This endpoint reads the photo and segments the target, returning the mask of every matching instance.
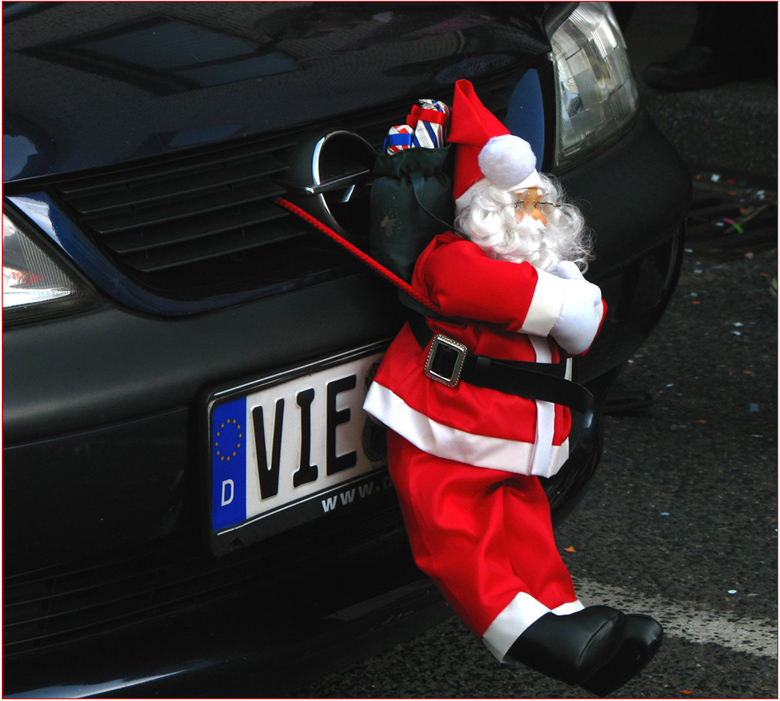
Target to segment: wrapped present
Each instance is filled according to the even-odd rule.
[[[407,120],[408,125],[414,127],[414,131],[412,147],[437,148],[445,146],[450,116],[450,108],[443,102],[427,99],[420,99],[418,105],[414,106]]]
[[[449,125],[449,119],[451,112],[450,107],[446,104],[440,101],[426,99],[422,99],[418,101],[420,105],[424,110],[434,110],[443,113],[446,117],[445,127]]]
[[[450,107],[444,103],[436,100],[422,99],[412,108],[405,125],[398,125],[390,128],[383,145],[383,152],[390,154],[394,154],[409,148],[437,148],[445,146],[450,117]]]
[[[414,127],[407,125],[399,125],[390,128],[383,144],[383,151],[389,154],[395,153],[405,149],[411,148],[413,144]]]

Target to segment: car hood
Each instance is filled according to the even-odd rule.
[[[398,99],[416,100],[464,78],[472,79],[514,65],[521,65],[549,51],[542,18],[553,3],[477,3],[255,3],[193,2],[87,3],[4,3],[4,106],[3,163],[5,182],[22,181],[113,165],[207,143],[296,127]]]

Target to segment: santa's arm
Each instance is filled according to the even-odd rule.
[[[582,279],[567,279],[539,270],[528,263],[516,263],[488,258],[474,243],[463,240],[440,247],[425,261],[422,276],[428,294],[446,316],[498,324],[511,331],[544,337],[552,335],[569,354],[578,354],[587,350],[596,334],[603,316],[600,289]]]
[[[489,258],[473,243],[466,240],[459,240],[437,248],[423,261],[422,278],[426,293],[446,316],[486,322],[504,326],[510,330],[547,335],[559,316],[562,300],[553,283],[554,276],[542,273],[528,263],[516,263]]]

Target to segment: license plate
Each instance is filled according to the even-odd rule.
[[[370,437],[377,434],[362,407],[371,374],[380,360],[386,344],[377,344],[213,393],[207,399],[208,433],[208,474],[210,537],[213,553],[224,554],[306,522],[354,507],[391,488],[382,449],[371,445]]]

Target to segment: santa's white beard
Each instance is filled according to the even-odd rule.
[[[516,262],[527,262],[547,272],[553,272],[561,261],[573,261],[582,269],[586,269],[589,255],[583,217],[577,208],[564,202],[559,186],[550,177],[541,175],[545,186],[541,201],[551,204],[540,204],[539,208],[546,220],[546,225],[525,213],[518,222],[515,194],[495,187],[487,181],[477,183],[470,205],[462,210],[455,225],[491,257]]]

